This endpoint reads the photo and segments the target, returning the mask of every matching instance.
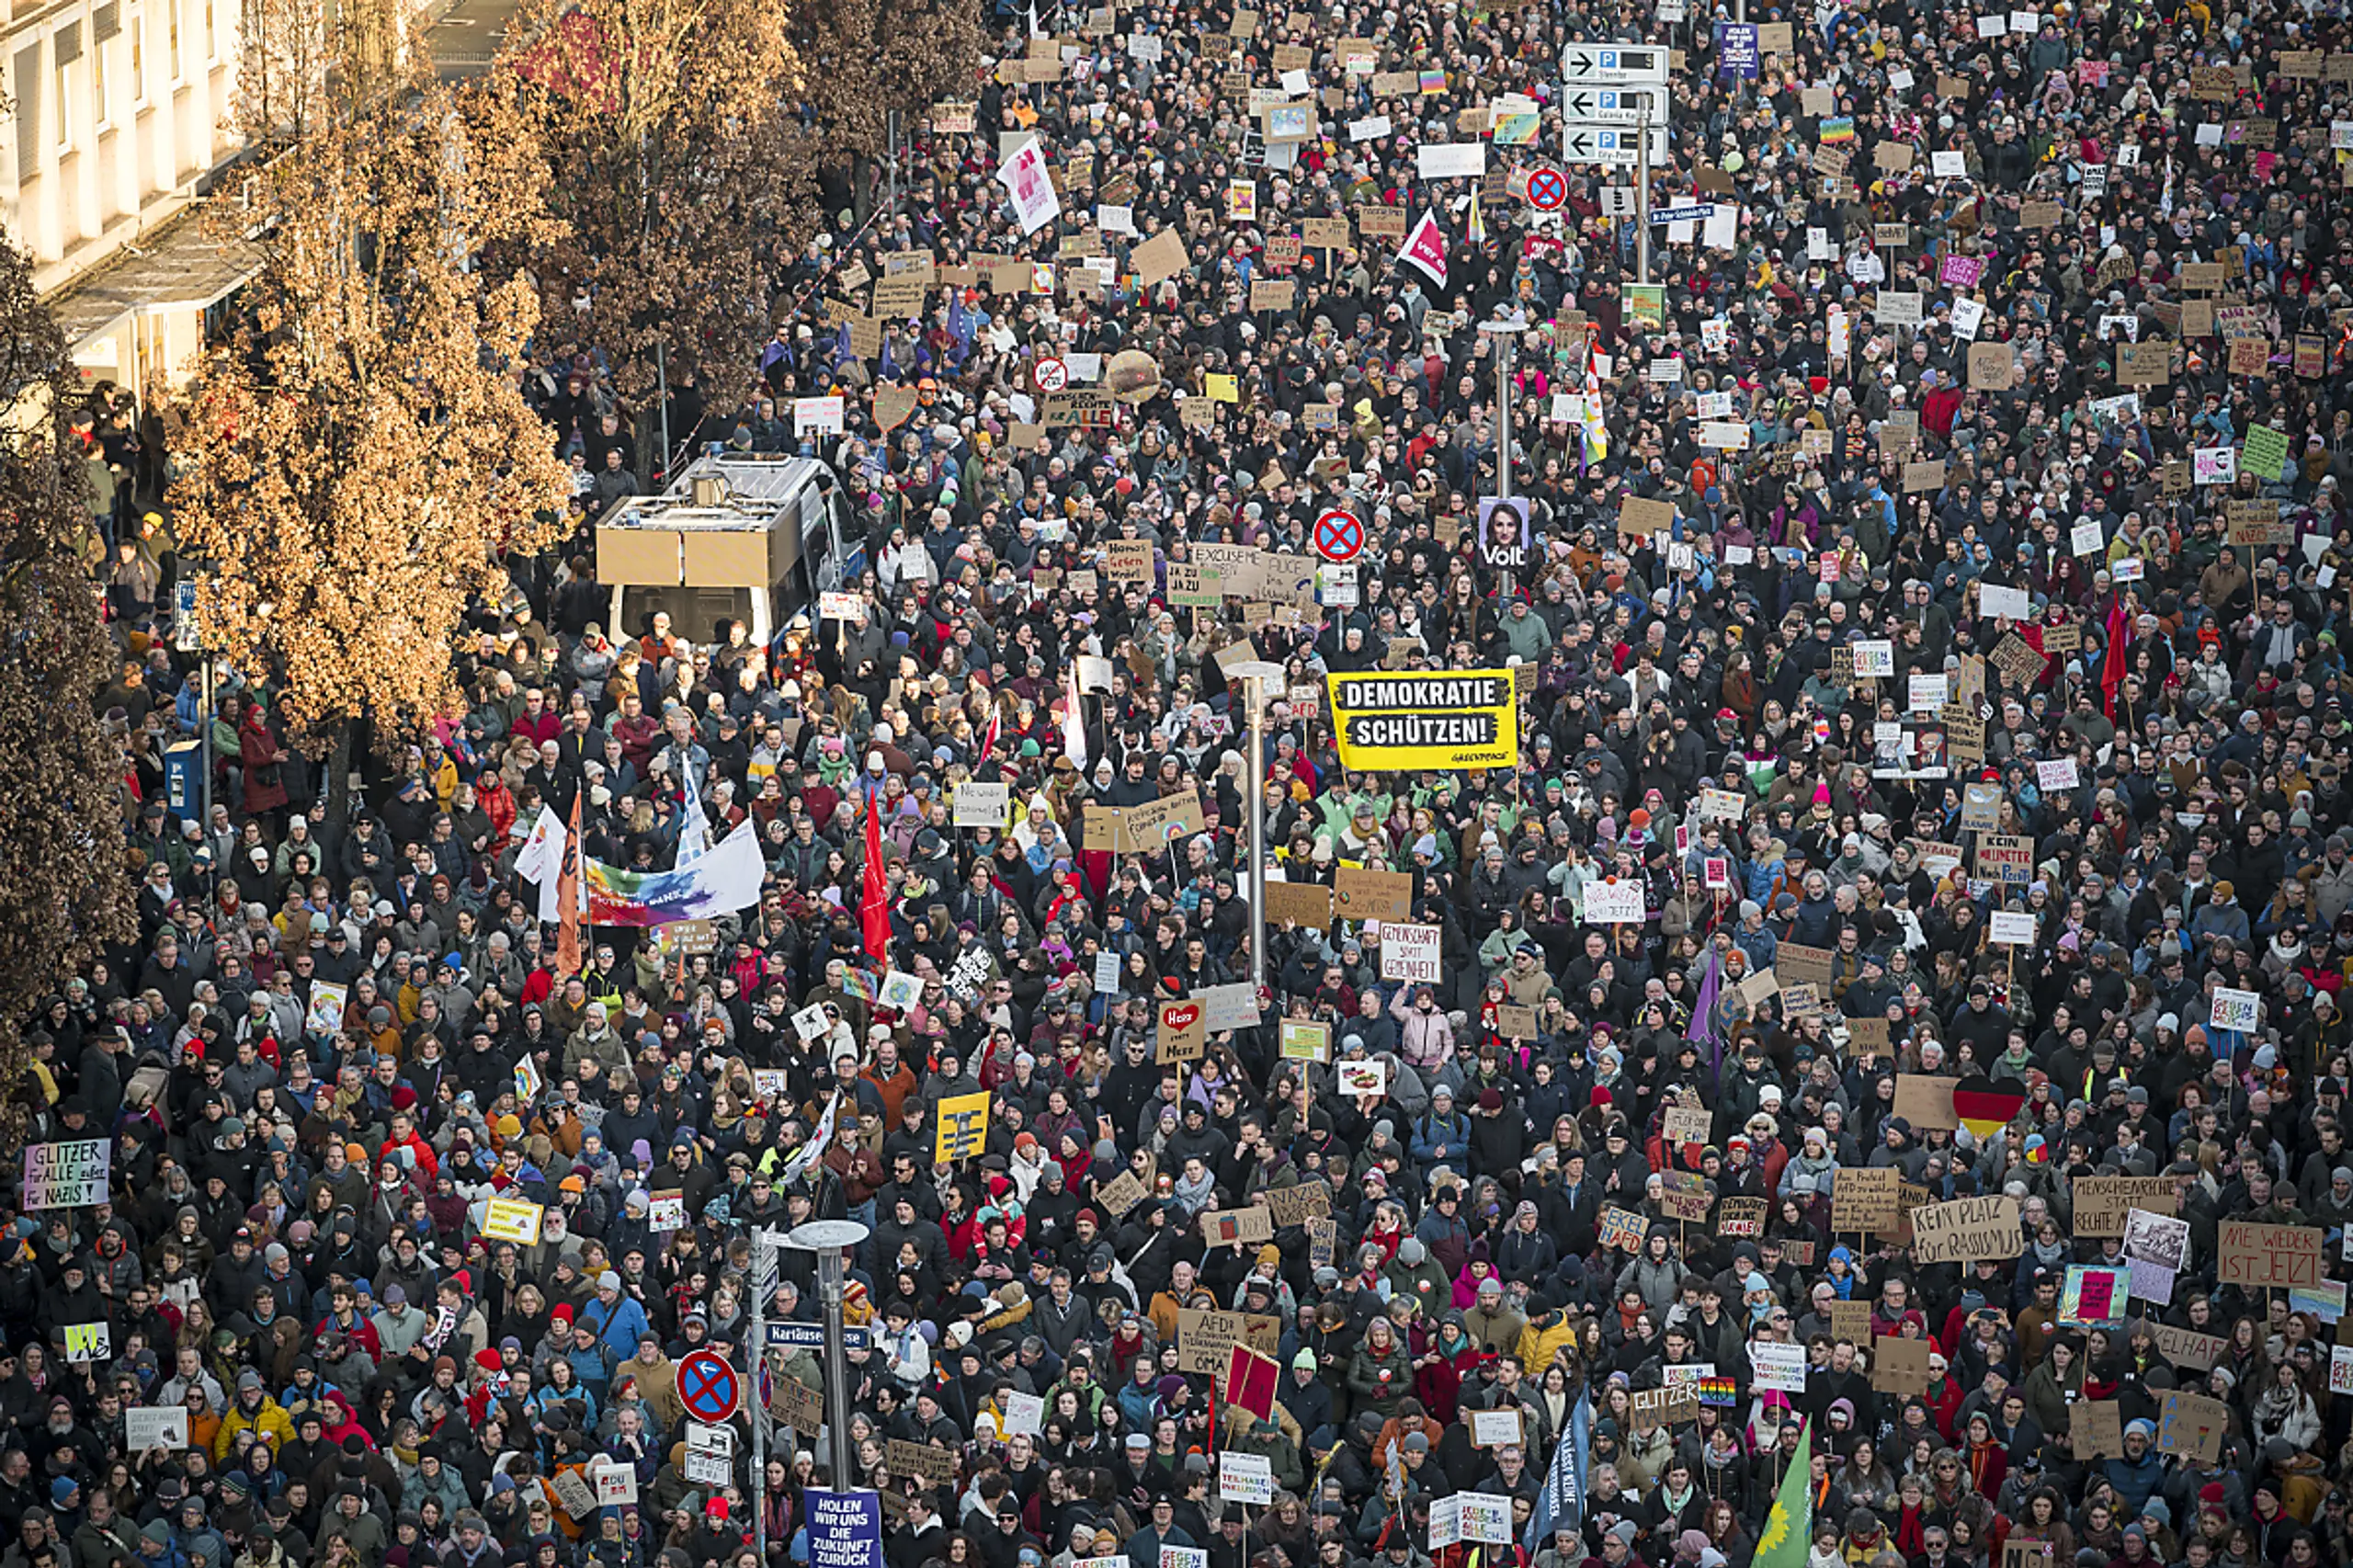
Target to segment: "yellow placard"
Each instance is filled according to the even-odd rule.
[[[543,1206],[522,1199],[493,1199],[488,1201],[480,1231],[484,1237],[511,1242],[520,1245],[536,1245],[540,1239],[543,1216]]]
[[[991,1095],[984,1091],[943,1099],[939,1104],[936,1144],[936,1164],[946,1165],[980,1153],[984,1144],[989,1119]]]
[[[1515,767],[1518,760],[1515,681],[1511,669],[1469,671],[1362,672],[1327,676],[1330,710],[1344,767],[1369,769],[1438,769]]]
[[[1207,373],[1204,378],[1205,393],[1212,403],[1238,403],[1238,378],[1233,374]]]

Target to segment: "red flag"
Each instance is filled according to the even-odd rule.
[[[1412,265],[1427,275],[1436,286],[1442,290],[1447,287],[1449,275],[1446,237],[1432,211],[1427,211],[1408,237],[1398,256],[1400,262]]]
[[[2117,694],[2125,676],[2127,657],[2126,636],[2127,623],[2123,608],[2120,599],[2112,604],[2106,620],[2107,645],[2104,655],[2101,684],[2105,696],[2104,710],[2110,722],[2115,721]]]
[[[560,926],[557,963],[558,973],[566,978],[580,973],[584,968],[582,915],[585,903],[585,846],[582,833],[581,791],[574,790],[567,842],[559,883]]]
[[[1278,1362],[1246,1346],[1237,1345],[1232,1348],[1224,1381],[1223,1397],[1229,1404],[1247,1411],[1259,1420],[1270,1419],[1278,1388],[1279,1371]]]
[[[879,808],[880,791],[870,793],[865,801],[865,857],[861,914],[864,946],[870,957],[879,962],[888,963],[891,931]]]

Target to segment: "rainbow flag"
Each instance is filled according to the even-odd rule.
[[[754,820],[747,819],[716,846],[685,868],[640,873],[584,858],[588,924],[596,926],[649,927],[734,913],[758,903],[766,870]]]

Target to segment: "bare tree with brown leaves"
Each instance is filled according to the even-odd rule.
[[[136,937],[124,829],[124,750],[91,701],[115,672],[116,652],[102,622],[100,600],[81,546],[92,529],[82,454],[74,449],[66,417],[79,395],[62,332],[32,287],[30,259],[11,241],[0,236],[0,383],[9,400],[6,437],[0,440],[0,637],[5,637],[6,675],[0,681],[0,906],[9,911],[7,937],[0,943],[0,1085],[14,1090],[24,1071],[23,1020],[103,948]]]
[[[692,372],[726,397],[745,386],[768,327],[769,279],[815,212],[816,141],[802,133],[795,105],[803,88],[801,62],[788,39],[789,8],[771,0],[527,0],[484,91],[547,155],[561,237],[546,247],[502,250],[494,262],[538,281],[551,343],[592,347],[611,358],[616,392],[635,410],[654,407],[663,373]],[[640,476],[650,480],[652,420],[639,419]]]
[[[807,98],[832,157],[852,162],[851,185],[862,201],[871,186],[870,164],[886,150],[888,114],[900,112],[903,142],[909,127],[940,99],[970,99],[978,93],[981,55],[985,40],[977,0],[909,0],[904,4],[882,4],[876,0],[840,0],[809,7],[795,17],[803,25],[794,40],[810,68]]]
[[[251,338],[208,367],[188,413],[172,500],[184,549],[212,562],[200,585],[199,614],[213,646],[250,671],[269,671],[286,717],[311,740],[348,733],[345,720],[368,712],[382,732],[400,732],[453,707],[452,643],[471,598],[504,589],[498,551],[538,549],[559,531],[572,489],[519,386],[523,346],[538,323],[538,297],[526,281],[487,282],[473,259],[485,246],[534,244],[547,234],[543,164],[505,127],[472,121],[419,55],[340,100],[332,122],[273,164],[264,176],[265,255]]]

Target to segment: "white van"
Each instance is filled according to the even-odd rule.
[[[669,613],[674,631],[698,643],[722,641],[727,619],[745,620],[753,641],[767,645],[779,627],[865,569],[863,537],[845,538],[851,514],[842,484],[831,466],[815,459],[715,451],[695,459],[662,494],[624,499],[596,524],[596,578],[611,591],[608,634],[618,642],[643,635],[657,610]]]

